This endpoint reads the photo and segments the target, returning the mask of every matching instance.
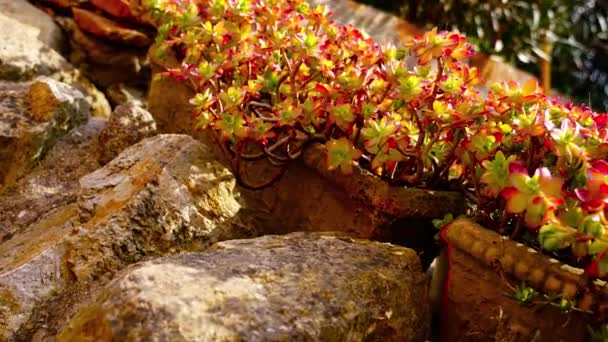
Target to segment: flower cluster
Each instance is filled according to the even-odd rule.
[[[232,157],[238,175],[240,162],[265,159],[280,168],[299,157],[308,144],[315,142],[326,145],[328,167],[349,174],[353,167],[364,167],[392,184],[441,189],[457,184],[471,199],[478,213],[512,230],[512,235],[517,238],[523,227],[537,236],[540,246],[549,251],[572,249],[574,255],[593,276],[602,277],[608,274],[608,220],[604,214],[608,196],[608,136],[606,115],[546,98],[533,80],[521,86],[513,82],[494,85],[482,96],[478,71],[465,62],[474,52],[461,34],[433,30],[403,46],[379,46],[353,27],[336,25],[325,7],[312,8],[302,0],[156,0],[155,7],[162,24],[159,29],[159,42],[179,56],[182,62],[180,67],[168,70],[164,75],[189,83],[197,92],[191,103],[198,128],[214,131],[220,143]]]

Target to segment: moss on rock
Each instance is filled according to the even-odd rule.
[[[325,233],[295,233],[281,236],[269,236],[248,240],[235,240],[218,243],[208,251],[158,259],[132,267],[110,284],[97,302],[83,309],[60,334],[59,341],[120,340],[225,341],[422,341],[427,335],[429,324],[429,309],[426,284],[418,258],[412,250],[392,245],[351,239],[339,234]]]

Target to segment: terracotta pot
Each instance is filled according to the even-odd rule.
[[[453,222],[442,231],[442,236],[447,243],[447,279],[445,283],[441,313],[441,333],[443,341],[589,341],[588,327],[593,317],[589,314],[578,311],[564,312],[552,305],[533,304],[529,306],[520,303],[510,297],[514,288],[523,282],[539,291],[538,300],[543,300],[544,295],[560,295],[575,302],[577,308],[588,309],[608,300],[608,290],[605,286],[605,282],[596,281],[598,290],[593,293],[586,291],[588,282],[581,269],[574,268],[544,255],[529,247],[511,240],[466,219],[461,219]]]

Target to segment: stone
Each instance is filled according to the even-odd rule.
[[[13,81],[30,80],[39,75],[50,75],[70,66],[60,55],[60,54],[47,45],[46,42],[53,43],[52,41],[44,41],[45,37],[41,37],[41,28],[29,25],[18,16],[11,16],[12,11],[7,14],[3,11],[0,11],[0,27],[5,28],[0,31],[0,80],[9,80]],[[41,11],[41,18],[50,19]],[[0,4],[0,9],[6,8],[7,4]],[[14,0],[19,3],[22,0]],[[41,23],[45,20],[41,19]]]
[[[56,280],[56,269],[52,263],[50,268],[45,267],[45,254],[37,255],[36,253],[44,250],[46,242],[57,238],[57,234],[63,232],[53,227],[74,216],[77,205],[80,178],[100,167],[96,158],[98,136],[105,124],[105,120],[93,118],[84,125],[74,129],[58,141],[39,165],[13,187],[0,196],[0,226],[2,271],[9,269],[6,261],[14,256],[18,262],[20,256],[27,271],[22,270],[21,284],[14,283],[17,292],[25,285],[26,291],[14,296],[3,284],[0,291],[2,299],[13,298],[9,302],[17,306],[0,304],[0,323],[2,340],[7,338],[6,326],[24,320],[29,314],[28,310],[31,305],[28,299],[43,295],[47,289],[45,283],[39,280]],[[34,263],[26,263],[27,256],[33,257]],[[31,235],[32,226],[39,228]],[[32,254],[28,255],[28,248],[32,248]],[[27,239],[21,239],[21,234],[25,235]],[[32,284],[24,285],[31,280]],[[28,294],[27,289],[34,292]]]
[[[153,75],[149,88],[147,96],[148,109],[156,121],[159,132],[174,133],[194,133],[192,128],[194,123],[191,112],[193,108],[188,102],[194,97],[195,93],[187,84],[159,76],[169,68],[178,67],[179,63],[173,54],[167,53],[166,54],[159,50],[157,45],[153,45],[148,52]]]
[[[37,40],[46,46],[54,50],[60,54],[66,52],[67,46],[67,41],[60,27],[53,21],[52,17],[34,6],[25,0],[0,0],[0,13],[5,16],[12,18],[20,23],[38,31]],[[7,30],[2,34],[21,34],[13,30]]]
[[[99,161],[103,166],[120,154],[123,150],[145,138],[152,136],[156,134],[156,124],[151,114],[134,103],[130,102],[119,106],[115,109],[110,117],[107,127],[103,130],[99,138],[100,154]]]
[[[7,241],[38,220],[47,216],[57,209],[77,201],[80,188],[79,179],[85,175],[99,168],[98,157],[98,141],[100,133],[106,125],[106,121],[102,119],[92,118],[86,124],[74,129],[63,137],[51,148],[46,156],[35,168],[6,191],[0,195],[0,241]]]
[[[0,0],[0,26],[14,28],[10,30],[0,30],[0,80],[28,81],[38,76],[47,76],[70,85],[82,92],[91,106],[91,112],[93,116],[106,117],[112,112],[110,106],[104,95],[87,79],[60,55],[68,49],[68,42],[61,29],[48,14],[36,8],[24,0]]]
[[[91,108],[91,115],[95,117],[106,118],[111,114],[112,108],[109,101],[104,93],[102,92],[87,78],[83,74],[79,69],[71,68],[49,76],[54,79],[67,84],[82,92]]]
[[[109,44],[86,33],[81,30],[72,18],[59,17],[55,19],[67,33],[70,39],[71,53],[69,57],[70,62],[81,69],[85,75],[97,85],[104,88],[116,83],[134,82],[138,79],[145,77],[146,55],[146,49],[140,49]]]
[[[187,251],[201,251],[218,241],[260,235],[251,225],[242,219],[233,175],[214,159],[206,146],[186,135],[157,135],[130,147],[104,167],[86,175],[80,179],[75,199],[66,200],[61,205],[9,235],[0,246],[0,338],[11,339],[35,309],[35,305],[52,295],[63,294],[67,288],[91,282],[109,280],[115,272],[146,257],[172,254]]]
[[[134,20],[142,24],[153,26],[156,24],[151,12],[150,12],[145,4],[145,1],[139,0],[90,0],[91,3],[97,8],[117,18],[123,18],[129,20]]]
[[[138,87],[120,83],[115,83],[106,88],[105,93],[108,99],[113,106],[117,106],[131,102],[143,108],[147,108],[147,102],[145,99],[145,93],[148,89],[141,89]]]
[[[222,241],[207,251],[157,259],[133,266],[108,285],[95,303],[82,308],[58,337],[58,341],[154,340],[180,341],[424,341],[428,334],[430,317],[425,277],[416,254],[411,250],[393,245],[352,239],[341,234],[321,233],[296,233],[282,236],[266,236],[249,240]]]
[[[52,5],[60,7],[66,9],[70,8],[74,6],[77,6],[83,3],[85,3],[89,0],[42,0],[42,2]]]
[[[84,31],[99,37],[115,42],[127,45],[132,45],[138,47],[145,47],[150,45],[152,41],[147,35],[137,30],[129,28],[117,22],[87,10],[77,8],[73,8],[73,17],[77,25]]]
[[[0,191],[21,177],[39,161],[58,139],[72,128],[81,124],[87,120],[89,115],[89,106],[82,94],[65,84],[58,82],[46,77],[41,77],[30,83],[17,83],[0,81]]]
[[[93,5],[97,8],[115,17],[120,18],[133,18],[133,14],[130,8],[129,4],[130,0],[124,1],[126,0],[90,0]]]

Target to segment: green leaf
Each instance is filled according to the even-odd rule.
[[[394,149],[386,148],[377,153],[372,160],[371,166],[373,170],[383,166],[387,163],[393,161],[399,161],[403,160],[403,155]]]
[[[197,71],[198,69],[198,72],[204,80],[208,80],[212,78],[215,74],[217,67],[213,65],[206,61],[201,61],[198,66]]]
[[[588,249],[589,254],[594,255],[600,254],[602,252],[606,250],[608,250],[608,241],[603,240],[599,239],[595,240],[589,244]]]
[[[507,158],[506,159],[502,151],[498,151],[495,155],[493,160],[486,160],[482,162],[482,165],[485,170],[480,179],[481,183],[486,185],[484,191],[492,197],[496,197],[509,183],[509,163],[516,161],[516,156],[512,155]]]
[[[422,88],[421,83],[422,79],[420,77],[412,75],[408,75],[399,79],[399,87],[400,93],[406,101],[410,101],[409,100],[422,92]]]
[[[440,83],[440,88],[445,92],[449,94],[457,94],[462,92],[463,83],[462,79],[454,75],[450,75],[446,80]]]
[[[319,40],[317,36],[313,33],[311,32],[307,32],[303,40],[303,45],[305,46],[307,50],[312,51],[317,45]]]
[[[214,102],[213,96],[209,88],[208,88],[202,93],[197,93],[194,98],[192,98],[189,102],[193,105],[197,107],[201,110],[205,110],[209,108],[215,101]]]
[[[538,237],[539,242],[543,249],[551,251],[562,249],[569,246],[573,241],[573,235],[571,230],[556,223],[551,222],[546,224],[540,229]]]
[[[578,227],[580,232],[584,234],[587,234],[594,237],[600,237],[604,235],[604,228],[601,219],[600,214],[595,213],[597,214],[587,215]]]
[[[345,174],[351,174],[352,172],[353,162],[357,160],[361,157],[362,152],[355,148],[349,140],[343,137],[339,139],[332,139],[326,143],[327,151],[327,164],[330,171],[338,168]]]
[[[375,154],[379,152],[381,146],[385,144],[388,139],[396,131],[397,127],[394,123],[390,122],[387,117],[384,117],[379,120],[368,120],[368,126],[362,129],[361,133],[363,137],[366,150],[371,153]]]
[[[365,102],[362,106],[362,113],[364,117],[366,120],[370,118],[375,113],[377,109],[376,109],[375,105]]]
[[[220,92],[219,96],[224,106],[224,110],[228,109],[232,107],[240,105],[243,102],[245,94],[244,90],[242,88],[233,86],[228,88],[225,92]]]
[[[334,106],[331,112],[331,118],[335,121],[337,126],[341,128],[347,130],[354,120],[354,115],[350,104],[344,104],[342,105]]]
[[[492,154],[500,144],[495,140],[497,139],[493,135],[481,134],[477,134],[472,137],[471,142],[471,147],[473,152],[474,152],[477,159],[482,160],[486,158]]]
[[[433,218],[432,223],[435,227],[435,228],[440,229],[442,228],[454,220],[454,217],[452,213],[448,213],[447,215],[446,213],[442,219],[434,219]]]
[[[538,293],[534,288],[527,286],[523,281],[522,284],[516,287],[514,293],[510,296],[522,304],[530,304],[538,295]]]
[[[216,122],[216,126],[222,133],[223,137],[233,137],[243,126],[245,122],[241,115],[225,113],[220,115],[220,120]]]

